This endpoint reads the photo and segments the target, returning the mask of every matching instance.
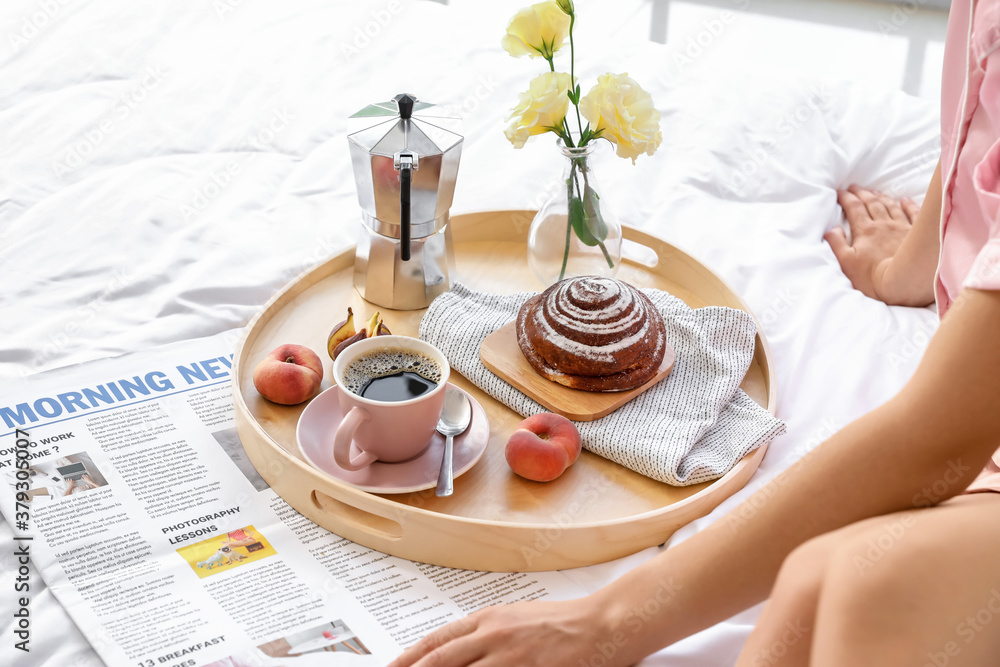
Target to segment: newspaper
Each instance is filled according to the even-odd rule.
[[[240,331],[36,375],[16,389],[0,388],[0,510],[13,529],[15,557],[30,561],[106,664],[112,667],[238,667],[242,665],[383,665],[429,631],[487,605],[534,599],[569,599],[585,593],[561,572],[504,574],[464,571],[414,563],[365,548],[331,533],[301,516],[270,488],[246,458],[235,429],[230,378],[232,356]],[[5,638],[0,655],[23,655],[35,641],[55,641],[57,629],[31,627],[29,575],[15,583],[14,638]]]

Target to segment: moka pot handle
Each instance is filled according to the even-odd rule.
[[[410,200],[412,171],[412,159],[410,155],[402,154],[400,160],[399,168],[400,174],[400,256],[403,261],[408,261],[411,256],[411,224],[410,220],[411,206]]]

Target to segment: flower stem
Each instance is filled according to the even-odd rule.
[[[606,247],[603,242],[604,241],[599,241],[598,244],[602,251],[604,255],[608,265],[610,269],[614,269],[614,263]]]
[[[576,158],[572,161],[574,166],[573,173],[573,179],[576,189],[577,197],[582,200],[583,194],[581,190],[578,177],[576,174],[577,171],[584,172],[584,162],[586,158]]]
[[[561,268],[558,281],[560,281],[564,279],[567,268],[571,240],[572,228],[572,218],[570,210],[571,204],[573,197],[573,184],[575,180],[575,164],[571,163],[571,171],[570,176],[567,180],[567,228],[565,245]]]
[[[570,16],[570,20],[569,37],[571,53],[571,86],[576,87],[575,70],[575,48],[573,34],[573,30],[575,23],[575,11]],[[580,135],[582,136],[583,132],[582,123],[579,108],[579,99],[574,104]]]
[[[614,269],[614,263],[602,239],[598,238],[597,237],[598,245],[603,253],[610,269]],[[589,181],[587,177],[587,171],[585,168],[581,168],[584,180],[586,190],[592,193],[594,192],[590,187]],[[596,202],[595,203],[595,207],[600,205]]]
[[[560,136],[568,147],[572,147],[574,146],[568,124],[564,116],[562,123],[563,133],[556,132],[557,136]],[[551,72],[555,72],[554,63],[554,56],[544,56],[549,65]],[[571,23],[572,25],[572,18]]]
[[[569,148],[575,147],[570,129],[564,117],[562,122],[565,134],[563,138],[565,145]]]

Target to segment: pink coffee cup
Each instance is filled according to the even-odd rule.
[[[426,342],[406,336],[388,335],[368,338],[353,344],[340,353],[333,365],[333,377],[338,386],[338,401],[344,417],[337,429],[334,440],[334,459],[341,468],[352,471],[361,469],[376,461],[391,463],[409,460],[420,454],[429,444],[442,410],[447,382],[450,375],[450,365],[442,352]],[[412,399],[399,401],[377,401],[358,395],[349,390],[344,379],[345,370],[357,359],[381,349],[410,351],[432,359],[440,368],[440,380],[434,388]]]

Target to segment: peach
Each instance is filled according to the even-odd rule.
[[[568,418],[552,413],[541,413],[526,419],[519,424],[506,444],[505,457],[511,469],[520,476],[533,481],[546,482],[557,478],[571,465],[577,460],[581,451],[581,437],[576,427]]]
[[[295,405],[310,399],[318,393],[324,373],[321,361],[317,354],[307,347],[295,344],[286,344],[280,346],[267,355],[254,369],[253,382],[258,392],[266,399],[272,402],[285,405]]]

